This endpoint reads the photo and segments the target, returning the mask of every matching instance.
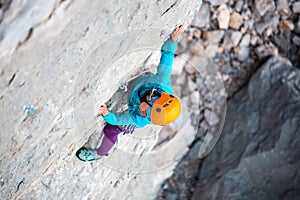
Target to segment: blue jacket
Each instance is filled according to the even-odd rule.
[[[140,99],[138,95],[138,90],[142,87],[160,88],[162,90],[172,95],[172,88],[171,77],[172,65],[176,48],[178,42],[173,42],[169,39],[165,41],[161,49],[161,56],[159,65],[156,74],[148,73],[134,80],[129,83],[128,102],[128,110],[120,113],[115,113],[110,112],[109,115],[103,117],[106,122],[113,125],[135,125],[139,128],[146,126],[147,124],[151,124],[150,120],[147,116],[143,117],[140,111],[139,106],[141,103]]]

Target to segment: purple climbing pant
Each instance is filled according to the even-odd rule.
[[[104,137],[100,146],[97,150],[97,154],[102,156],[107,155],[110,150],[114,145],[116,143],[118,134],[122,132],[119,127],[114,125],[108,124],[107,123],[103,130],[104,132]]]

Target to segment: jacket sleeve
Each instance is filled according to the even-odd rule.
[[[161,49],[161,56],[159,65],[157,70],[157,74],[156,75],[159,80],[165,84],[167,84],[170,80],[171,76],[172,66],[174,58],[174,56],[178,42],[179,41],[173,42],[169,39],[166,41],[165,41]]]
[[[109,112],[110,113],[106,116],[103,116],[104,120],[108,123],[114,125],[135,125],[138,127],[143,127],[147,125],[149,123],[145,122],[145,117],[143,117],[136,113],[132,111],[126,110],[126,111],[118,113],[113,114],[115,113]]]
[[[127,109],[126,111],[119,113],[113,114],[115,113],[109,112],[110,113],[106,116],[103,116],[104,120],[108,123],[114,125],[126,125],[135,124],[133,120],[130,115],[129,111]]]

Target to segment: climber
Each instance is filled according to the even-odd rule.
[[[118,134],[122,132],[127,133],[133,133],[133,127],[142,128],[149,124],[161,125],[163,126],[172,122],[180,115],[181,107],[179,99],[172,94],[171,76],[172,66],[174,55],[178,41],[178,38],[184,30],[184,23],[178,27],[176,26],[167,41],[165,41],[161,49],[161,56],[159,65],[156,74],[148,73],[132,81],[129,86],[128,99],[128,110],[121,113],[113,113],[108,110],[105,104],[101,106],[97,114],[102,116],[107,123],[103,131],[105,135],[99,148],[90,150],[82,148],[77,151],[76,156],[83,161],[91,161],[96,160],[106,155],[116,142]]]

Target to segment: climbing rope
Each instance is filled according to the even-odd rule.
[[[129,82],[145,74],[152,71],[148,70],[145,70],[147,71],[144,71],[133,77],[131,79],[127,80],[126,81],[121,83],[119,88],[122,90],[124,90],[126,93],[128,90],[128,86]]]

